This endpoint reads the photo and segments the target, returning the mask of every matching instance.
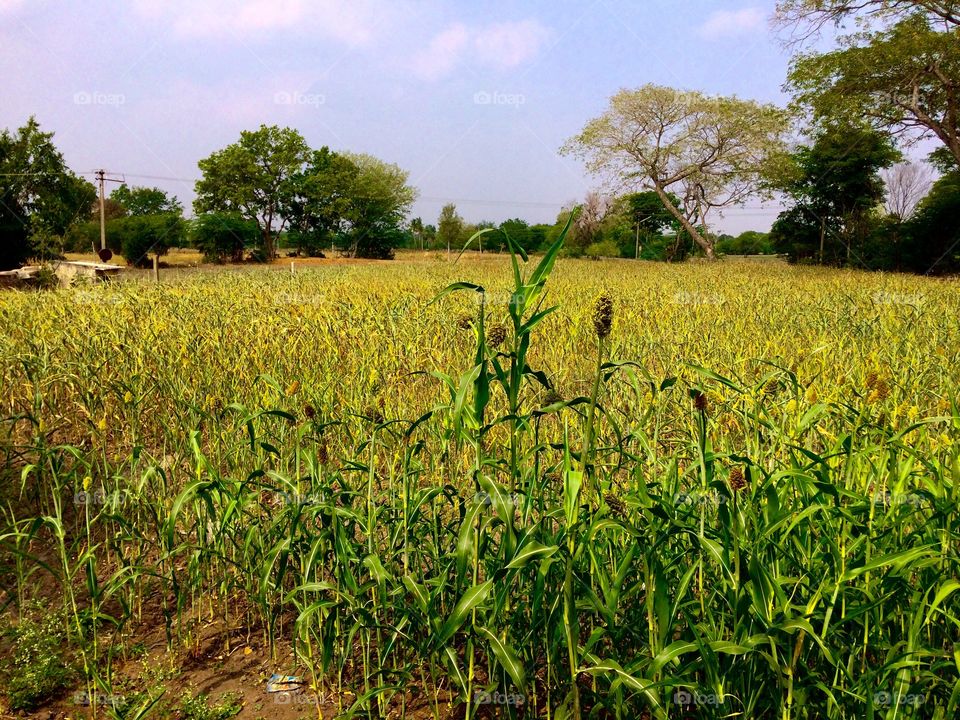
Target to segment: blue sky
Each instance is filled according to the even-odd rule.
[[[198,160],[238,138],[239,132],[266,123],[297,127],[312,146],[367,152],[404,167],[421,193],[413,213],[433,223],[443,203],[453,200],[468,221],[522,217],[532,221],[552,221],[560,207],[598,185],[575,160],[558,156],[559,145],[604,109],[607,99],[619,89],[654,83],[781,103],[788,57],[767,25],[775,0],[698,0],[477,2],[428,0],[139,0],[60,3],[49,0],[0,0],[0,126],[14,128],[34,113],[45,129],[53,130],[69,165],[80,173],[103,167],[136,184],[159,185],[190,204]],[[754,203],[713,220],[723,230],[766,229],[778,211]]]

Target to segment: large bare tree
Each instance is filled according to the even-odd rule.
[[[911,218],[920,202],[925,197],[932,185],[932,173],[929,165],[921,162],[904,162],[894,166],[882,174],[886,187],[886,195],[885,208],[890,216],[895,216],[902,220],[907,220]]]
[[[713,97],[697,92],[685,92],[662,86],[647,85],[635,90],[622,90],[612,97],[608,108],[602,115],[588,122],[580,133],[567,141],[561,152],[582,158],[591,173],[601,176],[610,187],[618,191],[652,190],[710,260],[714,257],[713,241],[706,229],[708,212],[739,204],[759,192],[769,160],[783,151],[788,125],[785,113],[776,107],[734,97]],[[681,198],[680,208],[669,199],[672,192]]]

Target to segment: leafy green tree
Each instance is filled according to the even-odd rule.
[[[402,228],[409,210],[417,196],[417,191],[408,184],[409,173],[396,165],[366,154],[344,153],[345,157],[355,165],[357,170],[351,186],[349,211],[347,217],[350,226],[348,237],[352,256],[370,258],[392,258],[397,244],[405,242]]]
[[[616,186],[642,186],[655,192],[665,207],[702,249],[708,258],[714,257],[712,237],[699,228],[706,226],[706,217],[710,210],[739,204],[762,191],[766,168],[770,160],[783,152],[787,125],[783,111],[775,107],[733,97],[710,97],[698,92],[681,92],[668,87],[647,85],[636,90],[623,90],[612,97],[607,111],[587,124],[581,132],[566,143],[561,151],[585,159],[589,171],[604,176]],[[673,191],[683,199],[679,209],[668,198]]]
[[[449,253],[453,246],[459,243],[464,227],[464,220],[457,212],[455,204],[449,202],[442,209],[438,219],[436,240],[441,247],[446,247]]]
[[[181,216],[174,212],[148,215],[136,215],[115,219],[108,224],[108,233],[113,244],[119,245],[119,250],[129,265],[137,267],[149,267],[151,263],[149,257],[151,253],[159,257],[167,253],[170,247],[179,247],[186,244],[186,224]]]
[[[281,213],[282,201],[290,194],[292,178],[299,174],[310,157],[310,151],[303,137],[295,129],[261,125],[257,131],[243,131],[238,142],[214,153],[198,163],[203,176],[196,184],[197,197],[193,207],[198,214],[210,212],[236,214],[256,223],[260,230],[262,253],[269,259],[276,256],[275,238],[284,228],[286,222]]]
[[[192,245],[202,252],[205,260],[209,262],[239,262],[243,260],[245,249],[252,247],[259,247],[261,236],[261,229],[255,221],[249,220],[237,214],[221,213],[205,213],[198,216],[190,223],[189,235]]]
[[[408,227],[410,233],[414,241],[414,247],[418,248],[422,250],[425,246],[425,226],[421,217],[416,217],[409,222]]]
[[[304,168],[293,175],[285,188],[281,200],[280,210],[289,223],[291,239],[299,252],[314,255],[322,254],[322,249],[332,244],[335,237],[345,231],[352,209],[359,169],[352,160],[325,147],[313,152]]]
[[[781,216],[782,222],[776,223],[771,233],[771,241],[778,251],[790,254],[793,259],[816,258],[822,263],[841,264],[856,260],[863,263],[863,247],[872,230],[871,223],[885,196],[885,187],[879,171],[892,165],[901,157],[888,135],[863,125],[830,124],[818,130],[813,145],[801,147],[779,168],[776,176],[771,176],[770,182],[795,202],[794,208]]]
[[[113,190],[107,200],[116,203],[125,210],[125,214],[133,216],[159,215],[169,213],[179,216],[183,215],[183,207],[178,199],[160,188],[136,186],[132,187],[124,184]]]
[[[960,170],[954,170],[941,177],[921,203],[917,211],[906,226],[906,237],[902,260],[904,268],[915,272],[943,274],[960,272]]]
[[[618,245],[620,255],[624,257],[639,257],[640,252],[649,244],[662,236],[663,232],[668,229],[678,230],[680,227],[673,214],[668,211],[657,194],[651,191],[631,193],[615,199],[603,223],[603,235]],[[680,199],[670,193],[668,197],[675,207],[680,207]],[[656,259],[670,259],[664,256]]]
[[[97,194],[90,183],[77,176],[66,167],[63,157],[52,142],[53,133],[42,132],[35,118],[31,117],[26,124],[14,133],[4,130],[0,135],[0,213],[0,270],[17,267],[31,256],[45,257],[56,256],[62,251],[64,235],[73,224],[83,219]]]
[[[538,231],[525,220],[518,218],[514,218],[501,222],[498,227],[501,231],[509,236],[512,241],[524,249],[528,253],[540,249],[544,240],[543,233]],[[492,233],[485,238],[490,250],[500,251],[505,249],[505,240],[500,233]]]
[[[844,118],[849,122],[867,119],[877,127],[914,138],[932,136],[938,138],[956,159],[960,159],[960,31],[956,24],[946,23],[934,13],[921,10],[905,15],[905,3],[900,3],[902,18],[892,26],[873,32],[861,33],[843,38],[841,48],[829,52],[800,54],[792,63],[788,85],[794,94],[796,110],[804,113],[812,110],[815,120]],[[930,7],[947,3],[925,3]]]
[[[719,237],[716,244],[717,251],[724,254],[737,255],[754,255],[771,254],[774,250],[767,233],[755,231],[746,231],[735,237]]]

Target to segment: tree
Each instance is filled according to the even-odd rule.
[[[954,0],[780,0],[774,19],[779,27],[790,32],[789,42],[804,42],[818,36],[826,26],[833,25],[838,27],[851,17],[869,21],[886,21],[902,19],[906,16],[921,13],[930,19],[954,27],[960,25],[960,5]]]
[[[334,152],[324,145],[320,150],[312,152],[308,162],[304,168],[291,176],[281,197],[280,210],[289,223],[291,238],[300,252],[316,255],[338,235],[343,232],[351,212],[352,200],[359,169],[348,157]]]
[[[170,212],[161,214],[143,215],[134,215],[113,220],[109,223],[108,232],[115,237],[114,242],[119,244],[120,251],[128,264],[137,267],[150,267],[149,254],[152,253],[159,257],[167,252],[169,247],[185,245],[186,228],[184,220],[178,214]]]
[[[524,220],[519,218],[513,218],[500,223],[499,227],[500,231],[510,237],[513,242],[523,248],[525,252],[532,252],[540,248],[544,239],[542,231],[538,231],[536,226],[532,226]],[[499,251],[504,249],[505,241],[501,234],[491,234],[487,236],[490,249]]]
[[[409,221],[408,228],[415,241],[417,247],[422,250],[424,249],[425,227],[421,217],[416,217]]]
[[[639,258],[641,251],[651,243],[660,239],[664,230],[671,228],[679,229],[679,225],[672,213],[667,210],[657,194],[653,190],[620,196],[614,200],[601,228],[605,238],[609,238],[617,243],[621,256]],[[669,198],[676,208],[680,206],[680,199],[670,193]],[[658,256],[658,259],[672,259]]]
[[[960,272],[960,170],[955,170],[946,174],[936,182],[930,192],[920,203],[915,214],[906,225],[906,244],[904,261],[908,269],[922,273],[935,273],[939,274]]]
[[[812,111],[816,120],[844,118],[848,121],[867,119],[877,127],[914,139],[933,136],[939,139],[956,159],[960,160],[960,32],[955,24],[942,31],[936,28],[928,13],[917,12],[902,19],[891,27],[875,32],[849,36],[843,39],[841,48],[830,52],[801,54],[792,64],[787,85],[795,95],[794,106],[799,111]]]
[[[136,216],[158,215],[170,213],[181,217],[184,209],[178,199],[160,188],[136,186],[132,187],[123,184],[112,191],[107,201],[113,201],[125,210],[125,214]]]
[[[718,238],[716,248],[718,252],[734,255],[759,255],[772,253],[773,249],[768,234],[756,231],[745,231],[736,237]]]
[[[438,220],[436,238],[441,247],[446,246],[448,255],[453,244],[458,243],[464,227],[464,222],[461,216],[457,212],[455,204],[449,202],[442,209]]]
[[[96,196],[96,191],[90,183],[77,176],[66,167],[63,157],[52,142],[53,133],[42,132],[35,118],[31,117],[25,125],[12,134],[6,129],[0,135],[0,199],[3,209],[0,213],[0,270],[17,267],[31,256],[48,257],[58,255],[62,249],[62,237],[73,224],[84,217]]]
[[[275,237],[284,229],[285,221],[281,213],[282,199],[289,194],[291,178],[300,172],[309,158],[310,151],[304,139],[295,129],[261,125],[257,131],[241,131],[240,140],[200,161],[199,166],[203,176],[195,185],[197,197],[193,204],[197,214],[211,212],[237,214],[258,224],[261,237],[261,249],[268,260],[276,256]]]
[[[779,169],[777,176],[771,178],[771,182],[795,202],[795,207],[782,216],[771,232],[771,239],[778,250],[789,253],[794,259],[816,256],[820,262],[850,263],[855,253],[862,259],[860,251],[871,231],[870,220],[884,198],[885,188],[879,171],[894,164],[900,157],[889,136],[866,126],[834,124],[818,129],[813,146],[801,146]],[[785,222],[797,224],[797,228],[786,227]],[[814,234],[809,228],[818,228]]]
[[[886,188],[886,198],[885,207],[888,214],[902,221],[910,219],[914,213],[921,200],[926,196],[932,184],[930,166],[924,163],[903,162],[896,165],[885,171],[882,175]]]
[[[647,85],[636,90],[622,90],[612,97],[607,112],[588,123],[583,130],[564,145],[562,152],[584,158],[590,172],[604,176],[616,186],[626,189],[644,188],[655,192],[665,207],[711,259],[714,255],[712,238],[705,230],[707,214],[713,209],[739,204],[761,190],[766,166],[784,147],[783,139],[787,126],[784,113],[775,107],[732,97],[713,98],[697,92],[680,92],[664,86]],[[681,207],[676,207],[668,197],[673,188],[682,199]]]
[[[345,157],[356,166],[357,172],[352,184],[349,213],[351,254],[356,257],[392,259],[394,248],[403,242],[403,225],[407,214],[417,195],[417,191],[408,184],[409,173],[396,165],[366,154],[345,153]]]
[[[256,222],[244,218],[238,214],[222,213],[206,213],[196,217],[191,223],[189,232],[191,243],[203,253],[205,261],[220,263],[227,261],[234,262],[242,261],[245,249],[257,245],[262,236],[260,227]]]

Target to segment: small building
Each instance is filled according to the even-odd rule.
[[[100,281],[107,280],[119,274],[123,268],[119,266],[96,262],[74,261],[65,261],[53,264],[53,269],[59,280],[61,285],[71,285],[78,277],[90,281]]]

